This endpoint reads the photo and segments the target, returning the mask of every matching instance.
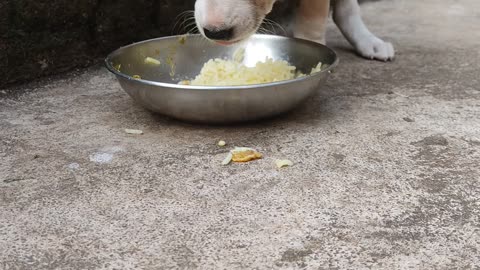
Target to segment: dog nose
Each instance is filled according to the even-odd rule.
[[[233,28],[222,29],[216,30],[210,30],[206,28],[204,28],[204,33],[207,38],[214,40],[230,40],[233,36]]]

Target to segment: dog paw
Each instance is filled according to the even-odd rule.
[[[355,46],[358,53],[362,56],[368,59],[374,60],[386,61],[393,60],[395,55],[394,46],[390,43],[384,41],[374,36],[373,37],[367,38],[362,40]]]

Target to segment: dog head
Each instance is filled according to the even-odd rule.
[[[195,20],[200,33],[209,39],[222,44],[231,44],[245,39],[256,32],[267,14],[271,11],[276,0],[196,0],[195,7]]]

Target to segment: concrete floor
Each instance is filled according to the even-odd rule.
[[[476,0],[415,1],[395,0],[364,5],[365,20],[374,32],[394,43],[398,53],[394,63],[368,62],[352,54],[347,44],[332,26],[329,42],[340,54],[341,64],[318,96],[288,116],[261,123],[232,127],[211,127],[188,125],[150,113],[135,105],[103,68],[95,68],[0,92],[0,269],[293,269],[479,269],[480,228],[480,2]],[[255,147],[265,155],[265,159],[242,165],[220,166],[227,150],[215,145],[220,138],[232,145]],[[288,158],[296,162],[293,167],[277,170],[273,163],[276,158]],[[124,128],[142,129],[146,134],[140,136],[126,135]]]

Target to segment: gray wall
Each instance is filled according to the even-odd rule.
[[[181,12],[193,7],[194,0],[66,0],[0,0],[0,71],[3,78],[0,82],[0,87],[13,82],[17,82],[89,65],[97,61],[109,51],[122,45],[147,38],[170,34],[171,30],[171,22]]]

